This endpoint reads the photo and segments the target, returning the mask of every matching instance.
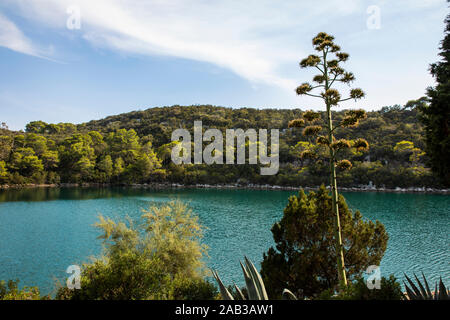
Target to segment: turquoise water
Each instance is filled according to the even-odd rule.
[[[90,261],[88,257],[98,255],[102,249],[100,240],[96,239],[100,232],[92,226],[100,214],[114,218],[122,218],[127,215],[133,218],[140,218],[142,209],[174,199],[186,201],[207,228],[204,241],[210,248],[207,262],[210,267],[216,268],[227,283],[243,281],[238,261],[246,254],[259,266],[263,254],[273,243],[270,229],[273,223],[280,219],[288,198],[295,191],[228,190],[204,189],[156,190],[121,188],[98,189],[90,188],[68,188],[64,189],[35,189],[0,191],[0,279],[20,279],[23,285],[37,285],[46,293],[52,293],[57,278],[61,283],[66,276],[65,271],[69,265]],[[382,275],[394,274],[403,280],[403,271],[408,274],[424,272],[433,282],[441,276],[448,285],[450,278],[450,196],[433,194],[353,193],[344,193],[349,206],[360,210],[365,218],[382,221],[385,225],[390,237],[387,250],[381,265]]]

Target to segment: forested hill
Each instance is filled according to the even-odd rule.
[[[151,136],[153,140],[153,145],[158,146],[170,142],[172,131],[178,128],[185,128],[192,129],[194,121],[201,120],[204,128],[216,128],[223,131],[228,128],[255,128],[280,129],[281,133],[280,150],[282,162],[293,162],[299,159],[292,148],[300,141],[306,141],[305,137],[301,135],[301,131],[293,129],[287,129],[290,120],[300,117],[305,110],[297,109],[258,109],[246,108],[236,109],[206,105],[204,106],[178,106],[155,108],[112,116],[78,125],[78,129],[85,132],[93,130],[107,133],[121,128],[135,130],[139,136]],[[357,128],[337,131],[337,138],[365,138],[370,144],[370,151],[364,155],[370,157],[371,161],[398,162],[399,154],[394,151],[396,144],[403,141],[411,141],[414,147],[423,150],[424,146],[422,127],[419,121],[416,109],[406,109],[399,105],[383,108],[379,111],[368,112],[367,119],[361,122]],[[339,121],[344,116],[345,110],[334,113],[333,118]],[[408,157],[402,157],[403,166],[409,166]]]
[[[120,128],[133,129],[137,132],[139,136],[152,135],[158,144],[169,142],[171,133],[175,128],[192,128],[194,121],[201,120],[204,127],[218,128],[223,130],[227,128],[239,128],[246,129],[251,128],[286,129],[290,120],[300,117],[305,110],[297,109],[263,109],[243,108],[237,109],[204,105],[199,106],[179,106],[151,108],[143,111],[135,111],[107,117],[103,119],[91,121],[77,126],[80,131],[96,130],[102,132],[109,132]],[[381,138],[387,138],[386,143],[390,144],[398,142],[402,139],[410,140],[420,147],[424,146],[421,137],[422,129],[417,118],[417,111],[404,108],[398,105],[391,107],[384,107],[380,111],[368,112],[368,119],[362,122],[357,130],[350,130],[351,135],[357,132],[366,136],[369,142],[377,142]],[[338,120],[343,117],[345,111],[334,112],[334,118]]]
[[[309,145],[299,129],[287,129],[290,120],[300,117],[303,109],[256,109],[246,108],[236,109],[204,105],[199,106],[178,106],[155,108],[116,115],[77,125],[65,123],[50,124],[40,121],[31,122],[26,127],[26,132],[12,132],[4,129],[0,133],[0,143],[4,145],[0,157],[0,183],[63,182],[141,183],[148,182],[176,182],[188,184],[203,183],[213,184],[234,183],[250,183],[301,186],[315,186],[328,181],[326,165],[322,161],[301,160],[299,155]],[[354,153],[349,155],[354,165],[351,171],[340,172],[340,184],[347,186],[367,184],[371,181],[376,185],[385,187],[436,186],[430,170],[425,166],[426,156],[422,151],[424,147],[422,127],[418,121],[418,110],[393,105],[374,112],[368,112],[368,116],[357,128],[336,130],[336,137],[349,139],[364,138],[370,143],[370,150],[365,153]],[[280,129],[280,172],[274,176],[260,176],[258,165],[211,165],[194,165],[174,166],[167,157],[167,147],[173,130],[180,128],[191,129],[196,120],[201,120],[204,128],[215,128],[223,130],[229,128]],[[334,112],[334,119],[338,120],[344,118],[344,111]],[[38,139],[40,146],[35,146]]]

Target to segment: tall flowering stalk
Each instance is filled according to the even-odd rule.
[[[332,208],[335,219],[335,246],[337,258],[337,266],[340,290],[347,285],[344,257],[344,250],[342,239],[338,203],[338,193],[336,177],[336,168],[350,169],[352,165],[348,159],[339,159],[340,151],[347,149],[367,150],[369,146],[366,140],[362,139],[350,140],[342,139],[336,140],[334,134],[337,128],[344,127],[356,127],[360,120],[366,118],[365,110],[349,110],[341,121],[334,126],[331,109],[342,102],[353,99],[357,100],[364,97],[364,92],[358,88],[350,89],[348,97],[342,98],[341,93],[332,86],[339,83],[348,84],[355,80],[353,73],[345,71],[339,64],[348,60],[349,54],[342,52],[340,47],[333,42],[334,37],[321,31],[312,41],[314,49],[318,52],[318,55],[310,55],[299,63],[301,68],[316,68],[319,72],[313,79],[314,85],[303,83],[296,90],[297,94],[315,97],[323,100],[326,107],[326,120],[324,121],[319,113],[311,111],[304,112],[302,118],[293,120],[289,123],[289,127],[304,127],[303,134],[310,137],[316,136],[315,144],[326,147],[329,159],[330,181],[332,196]],[[303,151],[302,156],[307,157],[315,157],[314,149]]]

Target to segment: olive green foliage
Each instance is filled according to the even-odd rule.
[[[347,288],[344,291],[337,294],[332,290],[326,290],[320,294],[319,299],[324,300],[403,300],[404,296],[400,284],[394,276],[390,274],[389,278],[382,277],[380,281],[380,289],[372,288],[374,289],[369,289],[365,279],[360,278],[348,284]]]
[[[247,108],[235,109],[204,105],[200,106],[174,106],[127,113],[71,127],[67,124],[47,125],[42,131],[18,132],[0,129],[0,160],[5,162],[4,170],[0,165],[0,183],[14,184],[44,182],[50,183],[91,182],[119,184],[154,182],[165,182],[189,184],[203,183],[212,184],[239,183],[244,185],[249,183],[294,186],[316,186],[329,181],[326,159],[316,152],[321,145],[315,146],[316,141],[302,135],[302,131],[295,128],[286,129],[291,119],[302,118],[304,111],[297,109],[266,109],[260,110]],[[356,127],[336,128],[334,133],[337,140],[355,141],[360,138],[366,139],[371,150],[363,152],[353,149],[340,151],[342,157],[352,162],[352,170],[338,170],[339,186],[367,185],[371,180],[374,185],[390,188],[417,186],[440,186],[439,181],[424,164],[428,157],[423,154],[415,164],[410,161],[409,156],[399,157],[394,148],[398,142],[409,141],[420,150],[425,150],[424,133],[418,118],[418,110],[414,107],[391,106],[378,111],[367,112],[367,118]],[[174,165],[170,159],[172,130],[182,127],[192,131],[194,120],[203,120],[203,126],[217,128],[223,132],[228,128],[257,128],[280,129],[280,169],[278,174],[273,176],[260,176],[260,165]],[[42,172],[39,167],[24,167],[26,172],[15,166],[13,152],[24,153],[19,148],[25,147],[27,137],[31,133],[47,138],[47,151],[37,156],[45,168]],[[152,153],[147,153],[150,163],[144,158],[134,159],[134,155],[147,151],[150,143],[156,154],[156,160]],[[332,111],[333,119],[339,124],[346,116],[347,111]],[[91,136],[89,132],[101,133],[104,144],[94,140],[98,135]],[[50,126],[58,126],[59,130],[45,129]],[[300,157],[302,151],[312,157]],[[320,115],[320,122],[326,121],[324,115]],[[137,137],[130,134],[130,130],[136,131]],[[90,135],[83,140],[81,136]],[[136,139],[141,147],[137,146]]]
[[[83,264],[81,279],[81,289],[72,291],[66,288],[59,289],[56,299],[92,299],[123,300],[146,299],[213,299],[217,293],[214,285],[204,280],[205,270],[202,258],[206,255],[206,247],[200,243],[204,231],[198,222],[198,218],[181,202],[175,201],[158,207],[152,207],[143,214],[143,223],[136,225],[132,221],[118,222],[101,217],[96,226],[104,233],[99,237],[104,240],[105,250],[104,256],[95,260],[91,263]]]
[[[49,125],[40,122],[26,127],[31,133],[21,134],[0,135],[0,144],[1,148],[0,157],[0,183],[22,184],[27,183],[93,182],[102,183],[134,183],[147,182],[160,177],[165,172],[161,169],[161,161],[153,150],[151,142],[144,137],[140,138],[133,129],[128,130],[120,129],[104,135],[96,131],[91,131],[84,133],[76,133],[76,126],[70,127],[69,134],[62,135],[60,130],[50,130],[46,129]],[[53,132],[44,135],[43,132]]]
[[[445,36],[441,44],[439,55],[441,59],[440,61],[431,65],[430,70],[431,74],[435,79],[438,84],[434,87],[430,87],[427,91],[428,99],[420,98],[417,104],[421,113],[421,120],[425,128],[426,151],[429,157],[431,168],[445,185],[450,185],[450,14],[445,21],[446,25]]]
[[[336,290],[338,279],[333,233],[334,221],[331,208],[332,204],[331,197],[323,185],[317,193],[312,191],[307,195],[301,190],[298,196],[290,197],[282,219],[271,228],[276,246],[271,248],[264,255],[261,272],[269,297],[280,297],[284,288],[290,289],[297,297],[313,297],[317,296],[326,289]],[[344,251],[346,273],[349,280],[353,280],[362,275],[369,265],[379,265],[387,246],[388,236],[383,225],[378,221],[374,222],[363,220],[359,211],[353,212],[349,209],[343,197],[339,196],[338,201]]]
[[[19,281],[10,280],[6,283],[5,281],[0,281],[0,300],[39,300],[45,298],[40,296],[40,290],[36,287],[25,287],[19,290]]]

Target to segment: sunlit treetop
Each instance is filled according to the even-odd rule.
[[[296,88],[297,95],[306,95],[324,99],[328,107],[334,106],[338,106],[340,102],[346,101],[352,99],[357,100],[362,99],[365,95],[362,89],[356,88],[350,90],[348,97],[342,98],[341,92],[331,88],[337,81],[345,84],[349,84],[355,80],[354,74],[345,70],[340,64],[347,61],[349,57],[348,53],[342,52],[340,46],[334,43],[334,37],[324,32],[320,32],[312,41],[313,46],[316,51],[320,52],[320,55],[312,54],[300,61],[300,68],[315,68],[321,72],[313,77],[314,86],[307,82],[302,84]],[[319,88],[323,89],[319,94],[313,94],[312,91]]]

